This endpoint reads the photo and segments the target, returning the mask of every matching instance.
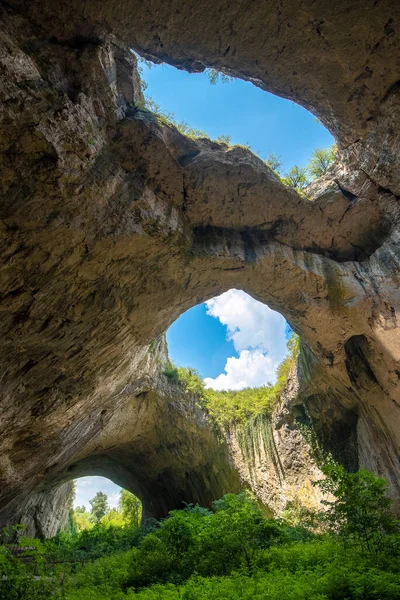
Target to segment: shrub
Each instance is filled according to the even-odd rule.
[[[46,561],[46,551],[44,545],[36,539],[20,538],[17,543],[0,546],[0,599],[5,600],[47,600],[51,598],[61,598],[61,589],[59,585],[59,574],[53,565],[48,565]]]
[[[327,510],[322,514],[331,532],[335,533],[342,537],[347,543],[352,542],[361,544],[364,550],[371,554],[376,554],[382,548],[386,534],[392,533],[398,529],[398,522],[394,520],[390,510],[392,502],[388,495],[389,488],[385,480],[362,468],[355,473],[348,473],[342,465],[327,464],[321,468],[326,478],[316,483],[324,493],[333,495],[335,500],[323,500]]]
[[[336,148],[334,145],[325,149],[318,149],[314,150],[313,154],[307,167],[308,172],[312,178],[317,178],[325,174],[332,164],[334,163],[336,155]]]

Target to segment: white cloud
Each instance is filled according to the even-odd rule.
[[[120,495],[119,491],[108,496],[108,503],[111,509],[112,508],[117,508],[119,503]]]
[[[111,507],[115,507],[116,497],[119,497],[119,492],[121,488],[106,478],[98,476],[91,476],[77,479],[76,482],[76,495],[74,503],[74,507],[85,505],[87,510],[90,510],[90,500],[93,499],[97,492],[101,491],[108,495],[108,501]]]
[[[224,372],[215,378],[208,378],[204,380],[207,387],[219,390],[224,389],[231,389],[238,390],[247,387],[256,387],[276,381],[276,368],[283,359],[286,353],[286,321],[280,314],[272,310],[267,306],[257,301],[241,290],[232,289],[219,296],[206,302],[207,311],[209,315],[219,319],[221,323],[227,327],[227,336],[233,343],[239,357],[231,357],[227,359]]]
[[[227,359],[225,367],[225,373],[218,376],[214,379],[208,377],[204,380],[206,387],[210,387],[216,390],[230,389],[235,390],[239,390],[248,387],[258,387],[270,382],[275,381],[276,377],[275,375],[276,363],[267,355],[258,350],[244,350],[239,353],[239,358],[231,357]]]

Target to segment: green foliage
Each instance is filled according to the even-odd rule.
[[[272,152],[270,152],[267,157],[265,161],[266,165],[271,169],[279,175],[280,171],[282,164],[281,158]]]
[[[20,537],[17,543],[0,545],[0,599],[5,600],[47,600],[51,598],[62,598],[62,593],[58,582],[59,574],[53,564],[46,563],[46,548],[39,540]],[[14,531],[3,530],[3,540],[8,537],[12,538],[15,531],[13,527]]]
[[[196,394],[201,398],[205,393],[205,389],[204,384],[196,370],[190,367],[188,368],[178,368],[177,373],[179,382],[183,385],[186,391],[191,393]]]
[[[226,577],[211,578],[193,577],[183,585],[156,585],[141,591],[134,597],[140,600],[231,600],[235,599],[246,600],[330,600],[398,600],[400,591],[399,578],[397,574],[383,573],[371,568],[362,572],[358,569],[354,572],[349,571],[345,565],[333,566],[327,562],[322,568],[308,571],[300,571],[292,573],[279,569],[270,573],[258,574],[252,577],[236,574]]]
[[[282,182],[286,185],[293,188],[299,192],[303,192],[309,183],[307,174],[307,170],[296,165],[295,165],[288,173],[281,178]]]
[[[222,134],[215,140],[219,143],[222,143],[227,145],[230,146],[232,145],[231,140],[231,136]]]
[[[334,163],[336,155],[336,148],[334,145],[330,147],[325,149],[315,149],[307,167],[307,171],[312,178],[317,178],[325,174],[332,164]]]
[[[204,575],[227,575],[239,569],[250,575],[254,570],[257,552],[268,547],[273,543],[285,541],[285,533],[278,521],[265,519],[262,511],[255,498],[246,493],[236,494],[227,494],[221,500],[214,502],[213,506],[215,513],[209,521],[208,527],[204,528],[199,537],[199,545],[200,553],[197,572]]]
[[[220,391],[209,389],[205,391],[204,401],[204,405],[212,419],[221,427],[225,427],[232,423],[238,423],[243,424],[251,418],[262,413],[266,413],[271,414],[276,405],[277,399],[278,389],[277,385],[266,385],[258,388],[247,388],[243,390],[235,391],[230,391],[226,390]]]
[[[251,574],[255,564],[256,553],[261,549],[268,547],[271,543],[286,540],[286,532],[277,521],[265,519],[256,501],[246,493],[237,495],[229,494],[213,504],[214,513],[198,506],[188,506],[183,510],[172,511],[167,519],[163,521],[158,529],[144,538],[138,549],[132,556],[132,575],[127,585],[138,588],[158,582],[166,582],[178,583],[184,581],[195,573],[206,576],[226,575],[238,569]]]
[[[135,55],[137,59],[137,66],[140,80],[140,84],[142,92],[146,90],[148,86],[147,82],[143,79],[143,65],[146,65],[150,70],[154,65],[154,63],[145,59],[141,56],[139,54],[135,53]]]
[[[322,515],[330,531],[339,535],[348,543],[362,544],[363,550],[371,554],[376,554],[381,550],[386,534],[392,533],[398,529],[398,522],[394,520],[391,511],[392,500],[388,496],[389,488],[385,480],[362,468],[355,473],[348,473],[341,465],[329,464],[321,467],[326,478],[315,483],[326,494],[331,494],[335,499],[323,501],[327,509]]]
[[[123,527],[126,523],[123,513],[119,510],[114,508],[108,511],[102,518],[100,521],[100,523],[106,526]],[[135,527],[139,526],[135,524]]]
[[[304,195],[304,191],[311,181],[325,174],[335,161],[336,157],[336,146],[334,145],[325,149],[315,149],[306,168],[296,165],[287,173],[281,177],[281,181],[286,185],[293,188],[302,195]],[[275,155],[271,153],[270,158],[266,160],[267,165],[279,174],[280,165],[279,160]],[[271,164],[268,163],[270,159]]]
[[[233,534],[229,527],[231,520],[226,513],[209,544],[198,546],[203,550],[204,558],[192,550],[196,547],[196,539],[205,538],[210,541],[207,523],[219,514],[192,514],[188,511],[176,511],[184,514],[182,519],[171,516],[175,520],[161,541],[153,534],[142,542],[143,549],[134,550],[102,559],[86,567],[68,582],[66,593],[69,600],[117,600],[136,597],[140,600],[178,599],[193,600],[232,600],[237,598],[251,600],[279,600],[286,598],[293,600],[398,600],[400,592],[400,580],[398,555],[389,568],[376,565],[357,548],[345,548],[332,537],[316,537],[307,541],[293,542],[285,536],[285,531],[278,521],[274,523],[272,535],[262,535],[258,547],[254,552],[251,573],[247,567],[245,558],[243,568],[235,554],[242,541],[235,538],[236,520],[240,512],[235,505],[230,516],[233,520]],[[243,521],[250,524],[250,528],[240,524],[239,529],[254,548],[254,538],[246,536],[257,521],[249,517],[247,509],[244,509]],[[138,556],[142,551],[142,587],[129,588],[137,575]],[[190,562],[197,559],[198,568],[188,577]],[[254,533],[257,539],[262,529],[256,525]],[[145,570],[146,554],[149,571]],[[230,510],[225,505],[220,511]],[[119,595],[123,589],[127,595]],[[179,572],[173,571],[176,565]]]
[[[67,534],[64,532],[59,533],[56,537],[46,542],[47,553],[56,561],[65,561],[73,563],[83,563],[109,555],[110,553],[124,551],[137,546],[143,538],[145,536],[154,529],[155,525],[151,520],[146,522],[139,528],[133,525],[121,524],[120,520],[117,524],[107,522],[107,514],[98,524],[94,525],[92,529],[86,529],[74,535]]]
[[[135,495],[130,492],[126,490],[122,489],[120,492],[120,496],[119,505],[124,520],[127,524],[137,528],[140,526],[142,515],[142,506],[141,502]]]
[[[159,123],[166,125],[175,127],[180,133],[192,139],[203,138],[208,138],[208,135],[202,131],[192,127],[185,122],[180,122],[178,121],[174,112],[163,110],[160,105],[155,102],[151,97],[147,97],[144,106],[137,105],[137,109],[147,111],[155,117]]]
[[[186,391],[196,394],[201,404],[208,412],[211,418],[221,429],[232,423],[238,423],[243,424],[250,419],[260,414],[271,414],[286,383],[289,372],[296,362],[299,350],[299,338],[295,333],[288,342],[288,356],[277,369],[277,383],[273,385],[267,385],[257,388],[248,388],[238,391],[217,391],[205,388],[203,382],[194,368],[179,368],[170,363],[163,372],[171,382],[182,385]]]
[[[95,522],[93,516],[90,512],[86,511],[86,509],[83,505],[82,507],[78,507],[74,510],[73,517],[77,532],[82,531],[86,529],[90,529],[94,526]],[[68,531],[71,533],[73,531]]]
[[[181,134],[194,140],[201,138],[203,138],[232,147],[231,140],[231,136],[223,134],[215,139],[211,139],[207,133],[201,130],[194,128],[184,121],[178,121],[174,112],[163,110],[160,105],[148,96],[145,101],[144,105],[137,104],[136,109],[146,112],[151,116],[152,116],[161,124],[176,128]],[[250,149],[250,145],[245,147]]]
[[[215,85],[220,81],[223,83],[231,82],[234,78],[224,73],[213,68],[211,68],[206,70],[207,75],[210,83],[211,85]]]
[[[68,511],[68,519],[66,527],[66,531],[71,534],[75,534],[79,531],[79,527],[75,516],[75,512],[71,507]]]
[[[179,375],[179,371],[177,367],[171,362],[169,362],[165,368],[163,372],[163,374],[167,377],[170,382],[175,383],[180,383]]]
[[[90,502],[92,508],[91,513],[95,522],[99,523],[102,518],[109,510],[108,499],[106,494],[101,491],[98,491],[95,496]]]
[[[0,552],[0,597],[5,600],[46,600],[52,598],[75,600],[161,600],[231,600],[235,599],[258,600],[397,600],[400,596],[400,536],[397,532],[397,524],[390,515],[386,482],[363,470],[350,475],[338,466],[324,468],[326,478],[317,484],[326,492],[336,494],[336,499],[326,501],[326,521],[329,526],[329,533],[315,535],[300,526],[288,526],[284,520],[266,518],[255,499],[249,494],[228,494],[214,503],[212,511],[198,506],[187,505],[183,510],[175,510],[156,527],[152,524],[149,528],[105,527],[101,522],[91,530],[75,535],[60,534],[54,539],[42,544],[36,540],[20,540],[19,546],[30,560],[26,562],[12,554],[11,540],[16,531],[4,532]],[[66,576],[62,578],[53,568],[57,561],[63,561],[62,569]]]

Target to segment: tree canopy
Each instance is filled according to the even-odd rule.
[[[96,523],[100,522],[100,521],[106,514],[109,510],[108,499],[107,495],[101,491],[98,491],[95,496],[90,502],[92,508],[91,513]]]

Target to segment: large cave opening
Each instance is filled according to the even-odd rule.
[[[278,368],[287,355],[287,342],[293,336],[293,331],[283,316],[239,289],[230,289],[222,294],[190,309],[180,316],[167,331],[167,338],[170,360],[178,366],[196,369],[203,380],[206,387],[216,390],[238,390],[263,386],[276,383]]]
[[[265,91],[243,79],[232,77],[214,69],[207,69],[201,73],[191,73],[165,63],[155,64],[137,55],[139,69],[146,107],[157,114],[162,121],[175,125],[185,135],[195,138],[205,137],[232,146],[247,148],[262,159],[288,183],[294,187],[303,188],[332,163],[332,157],[317,155],[316,161],[314,152],[333,147],[334,141],[332,135],[313,114],[295,102]],[[314,157],[314,173],[311,161]]]

